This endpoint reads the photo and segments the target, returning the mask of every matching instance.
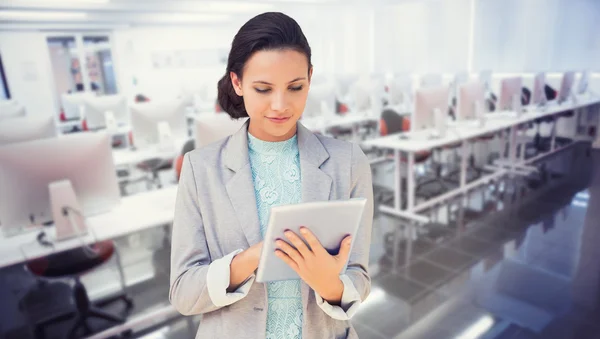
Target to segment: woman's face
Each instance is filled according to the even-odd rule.
[[[267,141],[281,141],[286,140],[294,136],[296,132],[296,123],[303,113],[306,103],[313,68],[308,69],[308,61],[305,55],[294,50],[281,50],[259,51],[252,55],[248,60],[243,71],[242,81],[234,72],[230,74],[234,88],[237,94],[243,97],[246,110],[250,118],[249,132],[256,138]]]

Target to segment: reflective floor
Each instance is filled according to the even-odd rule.
[[[483,190],[473,192],[467,197],[426,211],[434,222],[420,227],[402,224],[395,219],[377,213],[373,229],[371,257],[372,292],[352,321],[361,338],[389,338],[584,339],[600,338],[600,188],[600,150],[589,154],[584,148],[569,170],[569,175],[558,178],[541,189],[534,189],[519,180],[500,182]],[[169,261],[168,228],[159,228],[117,240],[124,259],[126,280],[135,304],[129,316],[144,314],[167,304]],[[0,295],[1,301],[0,338],[33,338],[19,304],[27,290],[36,282],[17,266],[0,271]],[[156,320],[135,329],[132,337],[151,339],[172,338],[193,338],[200,318],[176,317]],[[116,288],[115,272],[108,269],[85,278],[84,282],[92,295],[100,296]],[[47,329],[47,338],[61,338],[68,331],[70,320]],[[388,181],[390,172],[384,167],[374,170],[375,181]],[[123,306],[117,303],[106,309],[122,313]],[[95,330],[108,327],[106,323],[99,322],[92,324]]]

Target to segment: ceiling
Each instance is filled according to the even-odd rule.
[[[323,8],[342,5],[345,7],[358,5],[371,6],[384,0],[265,0],[256,1],[242,0],[152,0],[148,1],[126,0],[0,0],[0,29],[6,30],[21,29],[82,29],[113,28],[150,25],[195,25],[220,24],[229,22],[267,11],[287,11],[300,8]]]

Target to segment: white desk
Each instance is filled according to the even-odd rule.
[[[448,128],[445,137],[432,138],[433,130],[427,130],[395,134],[363,142],[363,146],[393,150],[396,170],[394,188],[394,208],[382,206],[382,211],[399,216],[423,222],[425,218],[421,218],[413,213],[421,211],[435,203],[459,194],[505,174],[509,170],[503,171],[498,171],[490,176],[482,178],[468,184],[466,182],[468,143],[466,142],[477,137],[503,130],[511,129],[509,160],[512,165],[512,172],[520,164],[525,162],[516,160],[517,138],[517,133],[519,125],[538,119],[558,114],[568,110],[575,110],[600,103],[600,99],[580,98],[577,103],[565,103],[559,106],[552,104],[545,109],[526,112],[517,118],[516,112],[492,112],[487,115],[485,125],[481,128],[476,121],[468,121],[452,123]],[[462,159],[460,169],[460,182],[458,188],[422,204],[415,206],[415,153],[434,149],[456,143],[462,143]],[[407,210],[401,210],[401,152],[407,153]],[[554,152],[554,132],[553,134],[550,152]]]
[[[355,143],[359,141],[358,134],[358,128],[359,126],[369,122],[377,121],[379,119],[368,114],[358,113],[348,113],[342,116],[341,115],[331,116],[308,117],[300,120],[301,123],[310,130],[314,132],[319,132],[325,134],[326,131],[332,128],[339,127],[352,127],[352,139]]]
[[[188,138],[175,139],[173,149],[167,150],[162,150],[157,146],[151,146],[134,150],[128,148],[124,149],[119,149],[113,150],[113,158],[115,167],[119,167],[136,164],[153,158],[172,159],[179,155],[184,145]]]
[[[85,237],[71,239],[54,243],[54,248],[41,246],[36,239],[38,232],[29,232],[7,238],[0,234],[0,268],[42,257],[50,254],[68,250],[82,246],[82,240],[87,244],[120,237],[154,227],[173,222],[177,186],[171,186],[160,190],[150,191],[122,198],[120,205],[110,212],[90,217],[86,219],[88,229],[91,229]],[[54,238],[54,227],[44,228],[50,239]]]

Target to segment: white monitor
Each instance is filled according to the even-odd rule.
[[[485,113],[482,111],[478,112],[478,110],[484,110],[485,104],[485,89],[483,84],[479,81],[471,81],[460,86],[459,89],[457,103],[457,120],[468,120],[477,118],[479,113]]]
[[[438,87],[442,86],[443,81],[442,79],[442,75],[437,73],[428,73],[430,74],[425,74],[421,76],[420,81],[420,87],[423,88],[429,88]]]
[[[127,101],[125,97],[121,95],[107,95],[103,96],[85,98],[84,102],[85,108],[84,110],[86,122],[89,129],[97,129],[106,128],[106,113],[111,112],[114,117],[117,124],[119,125],[123,125],[127,124],[129,119]]]
[[[371,105],[372,93],[372,84],[367,80],[362,80],[356,82],[352,87],[350,91],[350,95],[352,99],[352,103],[351,107],[352,111],[357,112],[363,112],[370,109]]]
[[[13,118],[23,117],[27,114],[24,106],[14,100],[0,100],[0,120],[4,119]]]
[[[522,88],[522,81],[521,77],[512,77],[510,78],[505,78],[501,80],[500,89],[500,98],[499,96],[497,111],[513,110],[517,109],[513,105],[516,96],[520,102],[521,98]]]
[[[95,95],[93,93],[85,92],[79,92],[71,94],[63,94],[61,97],[62,106],[66,121],[67,120],[77,120],[81,118],[81,116],[85,98],[89,98]]]
[[[457,96],[458,96],[458,90],[460,86],[468,82],[469,80],[469,74],[467,71],[463,71],[455,74],[453,79],[452,82],[452,91],[453,91],[452,95]]]
[[[335,87],[332,83],[311,84],[304,111],[303,116],[308,117],[316,117],[336,114],[336,100]]]
[[[166,123],[169,127],[171,135],[176,139],[181,138],[185,138],[188,136],[186,119],[185,114],[185,107],[183,102],[179,100],[172,100],[168,101],[153,101],[141,103],[137,103],[130,106],[131,123],[133,138],[133,143],[136,148],[141,148],[153,145],[158,145],[160,142],[160,123]]]
[[[411,123],[411,131],[415,131],[433,128],[436,126],[435,112],[438,111],[443,115],[447,115],[448,110],[449,86],[443,86],[439,87],[418,89],[415,94],[415,108],[412,114]]]
[[[390,106],[404,106],[409,110],[411,106],[412,82],[412,78],[408,75],[403,75],[392,78],[389,84],[389,94]]]
[[[491,91],[492,83],[492,71],[488,70],[484,70],[479,73],[479,81],[483,84],[486,91],[486,92],[490,92]]]
[[[200,115],[195,118],[195,148],[199,148],[220,140],[237,132],[247,120],[247,118],[234,120],[228,114],[224,113],[216,114],[204,114]]]
[[[557,97],[557,102],[560,104],[564,102],[568,99],[571,94],[572,88],[574,81],[575,77],[575,73],[571,71],[564,73],[562,79],[559,91]]]
[[[56,136],[57,132],[54,119],[51,115],[45,116],[35,116],[29,115],[24,117],[1,120],[0,125],[0,145],[4,145],[40,139],[51,138]]]
[[[541,72],[536,74],[534,78],[533,90],[531,100],[531,105],[540,106],[546,104],[546,99],[545,90],[546,80],[545,73]]]
[[[76,133],[54,138],[0,146],[0,224],[5,233],[20,229],[24,226],[30,225],[32,220],[35,224],[46,223],[52,221],[51,205],[48,184],[61,180],[70,180],[84,216],[89,216],[109,211],[120,203],[120,194],[112,156],[111,139],[106,133]]]
[[[583,71],[581,75],[578,85],[576,93],[581,95],[587,93],[589,84],[590,76],[590,71]]]
[[[345,98],[349,93],[353,85],[358,81],[359,77],[357,74],[345,74],[336,76],[336,93],[339,99]]]

